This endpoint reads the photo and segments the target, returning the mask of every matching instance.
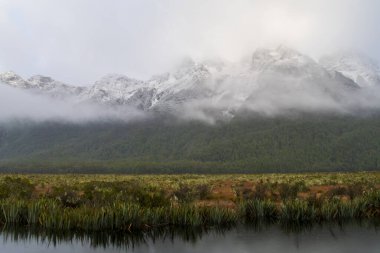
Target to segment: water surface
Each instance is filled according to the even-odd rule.
[[[257,252],[270,253],[275,252],[288,253],[293,252],[318,253],[322,252],[347,253],[380,253],[380,234],[375,226],[352,224],[342,226],[336,225],[320,225],[293,230],[283,226],[275,225],[260,227],[239,227],[225,230],[213,229],[206,231],[189,231],[169,230],[137,235],[120,234],[70,234],[60,235],[17,230],[3,231],[0,237],[0,252],[15,253],[27,252],[32,253],[91,253],[96,252],[100,253],[107,252],[112,253],[116,252],[155,253],[188,253],[193,252],[206,253],[238,253]]]

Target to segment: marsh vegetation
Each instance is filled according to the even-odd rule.
[[[233,226],[239,224],[247,224],[265,220],[284,223],[303,223],[360,219],[374,219],[380,217],[380,173],[373,172],[369,173],[333,173],[287,174],[233,175],[154,175],[136,176],[112,175],[0,175],[0,223],[9,226],[27,226],[31,228],[40,228],[55,231],[146,231],[154,228],[171,227],[192,227]]]

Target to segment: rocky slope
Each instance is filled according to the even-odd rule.
[[[234,64],[211,61],[196,63],[191,60],[186,60],[173,72],[155,76],[148,80],[138,80],[119,74],[108,74],[90,86],[80,87],[65,84],[48,77],[38,75],[25,80],[13,72],[7,72],[0,74],[0,81],[6,85],[59,99],[68,99],[82,103],[90,102],[107,105],[128,106],[145,111],[183,111],[189,108],[203,110],[211,110],[218,111],[225,115],[229,115],[235,111],[247,108],[257,110],[271,102],[270,106],[273,110],[279,107],[293,109],[300,106],[305,107],[304,103],[300,104],[293,99],[299,96],[304,100],[310,100],[310,108],[323,106],[331,109],[352,99],[352,95],[359,90],[369,87],[380,87],[380,69],[372,60],[360,55],[344,54],[323,57],[319,63],[311,58],[292,49],[281,46],[274,49],[257,49],[252,55],[250,60]]]

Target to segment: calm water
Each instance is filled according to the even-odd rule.
[[[353,224],[343,226],[333,225],[315,226],[295,231],[275,225],[258,228],[239,227],[228,230],[190,231],[161,231],[154,234],[135,235],[135,236],[117,234],[113,235],[105,234],[83,235],[52,235],[41,233],[34,233],[26,231],[3,231],[0,237],[0,252],[15,253],[27,252],[32,253],[72,253],[81,252],[85,253],[100,252],[146,252],[185,253],[189,252],[212,253],[236,253],[259,252],[267,253],[276,252],[286,253],[291,252],[300,252],[311,253],[316,252],[353,253],[380,252],[380,232],[373,226]]]

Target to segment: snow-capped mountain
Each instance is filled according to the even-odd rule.
[[[287,47],[281,46],[274,49],[257,49],[252,55],[249,60],[237,63],[231,63],[220,61],[206,61],[197,63],[187,58],[174,72],[154,76],[148,80],[138,80],[119,74],[109,74],[97,81],[91,86],[82,87],[69,85],[56,81],[52,78],[38,75],[25,80],[13,72],[7,72],[0,74],[0,81],[10,86],[51,97],[84,103],[88,102],[113,106],[127,106],[146,111],[179,111],[190,106],[198,108],[220,110],[223,114],[243,108],[260,108],[270,101],[272,107],[283,107],[292,109],[294,105],[289,106],[289,101],[294,102],[298,96],[306,95],[310,102],[310,107],[317,107],[316,102],[324,101],[319,106],[330,108],[350,99],[350,95],[369,86],[380,85],[380,74],[379,67],[370,59],[353,54],[328,56],[324,57],[318,62],[307,56]]]
[[[144,89],[145,84],[143,81],[135,80],[123,75],[115,74],[110,74],[105,76],[98,81],[91,87],[90,87],[83,92],[82,96],[90,99],[96,102],[111,104],[127,104],[130,99],[136,94],[140,92]]]
[[[1,73],[0,76],[0,81],[11,86],[18,88],[28,88],[32,87],[30,83],[26,82],[22,77],[11,71],[6,71],[8,72]]]
[[[13,87],[24,89],[27,89],[32,92],[49,95],[49,96],[63,98],[70,96],[76,96],[82,93],[84,89],[83,87],[72,86],[56,81],[50,77],[38,75],[33,76],[26,80],[23,79],[23,78],[11,71],[8,71],[0,74],[0,81]]]
[[[271,83],[274,85],[285,86],[287,80],[291,81],[289,89],[301,88],[310,85],[316,88],[318,87],[331,88],[332,85],[336,85],[344,87],[358,87],[352,80],[341,78],[337,80],[336,73],[327,71],[324,67],[309,57],[289,48],[281,46],[274,50],[262,49],[256,50],[252,58],[252,70],[258,72],[258,82],[263,82],[262,86],[267,87]]]
[[[174,73],[168,73],[162,76],[157,76],[150,79],[147,83],[147,87],[154,90],[154,95],[152,98],[152,107],[156,110],[165,111],[174,109],[190,101],[201,99],[211,98],[213,94],[213,90],[211,88],[211,82],[212,75],[209,69],[203,64],[198,64],[190,60],[185,60]]]
[[[359,86],[364,87],[380,85],[380,68],[375,61],[368,57],[363,54],[355,52],[348,52],[346,53],[340,53],[328,56],[322,57],[320,60],[320,64],[330,71],[336,71],[356,82]]]

